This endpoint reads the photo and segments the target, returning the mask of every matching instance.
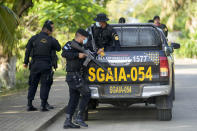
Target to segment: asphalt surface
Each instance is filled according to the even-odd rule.
[[[26,111],[27,99],[27,91],[22,92],[11,95],[0,97],[0,131],[34,131],[40,128],[54,116],[62,110],[63,110],[68,100],[69,96],[69,94],[67,90],[67,85],[65,81],[65,76],[61,77],[59,77],[54,79],[54,83],[52,88],[51,89],[49,99],[49,103],[54,106],[54,109],[47,112],[33,111],[35,112],[28,112]],[[39,110],[40,106],[40,88],[38,88],[35,98],[33,102],[34,106],[38,108]]]
[[[159,121],[156,119],[157,115],[156,109],[154,105],[150,105],[146,106],[143,104],[139,104],[133,105],[128,109],[123,109],[115,108],[110,105],[100,105],[97,110],[91,111],[89,113],[89,122],[88,120],[89,127],[87,128],[80,129],[81,131],[85,130],[85,131],[89,130],[94,131],[111,131],[109,130],[118,131],[197,131],[197,64],[191,64],[185,63],[183,64],[177,64],[175,72],[176,76],[175,75],[176,83],[175,81],[176,87],[176,99],[174,103],[173,114],[173,119],[170,121]],[[64,114],[47,128],[44,130],[49,131],[64,131],[63,125],[65,118],[65,114]]]

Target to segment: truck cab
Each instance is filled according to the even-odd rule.
[[[91,100],[89,106],[94,110],[99,103],[104,103],[111,104],[115,106],[124,107],[129,107],[130,105],[138,103],[155,104],[158,111],[158,119],[160,120],[167,121],[172,119],[172,113],[173,101],[175,98],[174,66],[173,50],[180,48],[180,45],[176,43],[173,43],[169,46],[166,38],[163,32],[152,24],[114,24],[113,27],[117,32],[119,37],[120,45],[120,49],[117,51],[105,52],[105,56],[98,55],[96,59],[107,69],[107,72],[92,62],[88,65],[86,75],[86,80],[91,91]]]

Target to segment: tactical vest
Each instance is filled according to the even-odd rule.
[[[30,58],[31,56],[32,58],[36,56],[40,57],[48,57],[48,59],[50,56],[51,62],[52,60],[52,65],[54,68],[55,69],[59,68],[58,67],[58,62],[57,64],[58,60],[58,57],[55,50],[52,50],[51,52],[49,57],[48,56],[48,53],[50,52],[46,52],[46,56],[43,52],[43,54],[39,53],[40,51],[39,50],[41,49],[37,49],[39,48],[35,46],[39,45],[38,46],[40,45],[35,43],[37,42],[40,43],[40,41],[43,35],[41,35],[37,34],[35,40],[33,42],[33,48],[30,54]],[[37,51],[35,55],[35,52],[37,50],[39,51]],[[47,50],[50,51],[50,50],[51,49]]]
[[[111,33],[112,29],[108,24],[107,27],[103,29],[101,28],[95,27],[94,25],[93,29],[95,42],[98,47],[103,45],[106,46],[113,46],[112,34]]]
[[[38,58],[40,57],[43,58],[41,57],[47,58],[51,58],[51,46],[52,46],[48,36],[42,35],[38,35],[34,42],[33,43],[33,53],[32,55],[34,59],[34,57]]]

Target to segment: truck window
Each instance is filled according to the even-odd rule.
[[[121,47],[157,47],[162,45],[162,44],[159,33],[154,28],[150,27],[114,27],[117,32],[118,33]]]

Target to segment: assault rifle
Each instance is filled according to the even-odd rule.
[[[90,50],[86,50],[77,44],[76,42],[72,41],[71,46],[73,48],[87,55],[86,59],[83,64],[85,66],[87,66],[88,65],[90,61],[92,61],[97,65],[100,67],[110,75],[112,74],[100,63],[100,62],[96,60],[93,54]]]

